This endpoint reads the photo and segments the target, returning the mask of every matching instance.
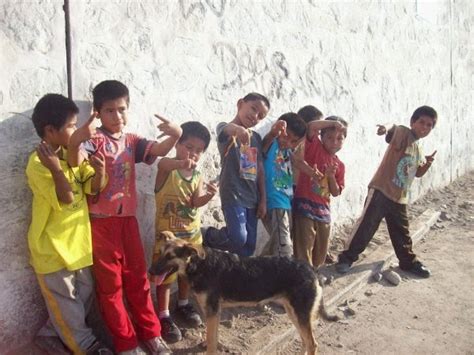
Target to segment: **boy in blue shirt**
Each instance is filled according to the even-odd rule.
[[[263,141],[264,166],[265,174],[265,184],[267,199],[267,213],[263,221],[265,227],[270,236],[265,252],[271,255],[284,256],[293,256],[293,247],[290,233],[291,217],[291,202],[293,195],[293,176],[291,160],[293,151],[305,136],[306,132],[306,123],[295,113],[290,112],[282,115],[272,127],[270,131],[265,137]]]

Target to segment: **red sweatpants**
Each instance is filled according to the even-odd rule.
[[[111,217],[107,218],[91,218],[94,263],[93,268],[96,279],[96,288],[102,316],[112,335],[116,351],[120,352],[132,349],[138,346],[138,339],[145,340],[160,336],[161,328],[152,303],[150,292],[150,285],[147,277],[146,264],[137,221],[135,217]],[[134,324],[134,326],[129,316],[123,300],[124,295]]]

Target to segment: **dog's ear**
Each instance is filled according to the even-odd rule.
[[[171,240],[176,239],[175,235],[170,231],[159,231],[161,232],[157,232],[155,238],[156,241],[167,242]]]
[[[184,247],[187,256],[191,256],[196,255],[201,259],[203,259],[205,256],[205,251],[202,245],[190,244],[186,244]]]

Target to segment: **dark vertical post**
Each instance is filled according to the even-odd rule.
[[[73,100],[72,89],[72,79],[71,56],[71,38],[70,23],[69,0],[64,0],[63,9],[65,13],[65,34],[66,56],[67,82],[68,90],[68,95],[69,99]]]

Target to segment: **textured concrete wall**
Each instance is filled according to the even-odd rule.
[[[472,94],[473,64],[469,40],[473,23],[473,6],[470,1],[415,2],[334,2],[270,0],[264,1],[237,0],[115,1],[76,1],[71,4],[73,51],[73,94],[86,116],[89,106],[91,88],[101,80],[114,78],[125,82],[131,90],[130,124],[127,129],[151,138],[157,137],[155,111],[180,123],[189,120],[199,120],[213,130],[217,122],[231,119],[235,113],[237,99],[250,91],[260,91],[271,99],[272,107],[269,116],[258,128],[264,132],[270,122],[283,113],[312,103],[328,114],[337,114],[347,119],[350,125],[348,138],[339,157],[347,164],[346,188],[342,196],[333,201],[333,213],[337,223],[347,222],[360,212],[368,183],[385,149],[383,139],[375,135],[375,124],[382,122],[407,123],[415,107],[425,104],[434,106],[439,114],[439,125],[423,143],[426,153],[438,150],[436,162],[427,177],[415,184],[414,197],[445,184],[474,167],[472,143]],[[66,93],[64,30],[62,1],[4,1],[0,2],[0,63],[2,67],[0,94],[0,180],[3,187],[0,193],[0,298],[0,343],[3,349],[11,349],[30,339],[45,317],[44,307],[28,259],[26,240],[31,198],[24,175],[27,156],[38,140],[27,117],[38,98],[46,92]],[[139,217],[144,241],[147,248],[152,244],[154,221],[153,181],[155,167],[139,166]],[[201,164],[201,168],[210,179],[218,174],[219,160],[214,141]],[[220,215],[217,198],[204,212],[205,224],[219,224]]]

